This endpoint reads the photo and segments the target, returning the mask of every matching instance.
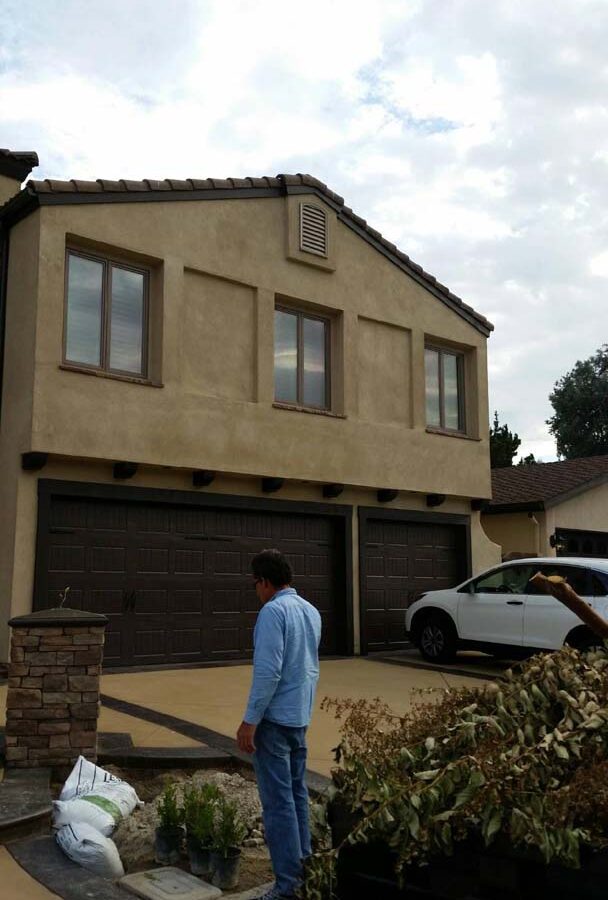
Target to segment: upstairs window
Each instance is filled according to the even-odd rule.
[[[318,409],[329,409],[330,397],[329,372],[330,320],[322,317],[278,306],[275,310],[274,369],[275,401]]]
[[[148,270],[124,264],[109,258],[68,250],[67,262],[64,357],[65,363],[118,374],[147,377],[147,338],[149,275]]]
[[[327,218],[325,210],[317,206],[306,203],[300,203],[300,249],[305,252],[312,253],[325,258],[328,254],[328,239]]]
[[[425,351],[426,420],[427,427],[461,433],[465,431],[464,403],[464,357],[456,352],[441,348],[426,346]]]

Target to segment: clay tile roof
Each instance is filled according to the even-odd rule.
[[[39,165],[39,161],[37,153],[33,151],[14,151],[0,147],[0,174],[12,178],[21,182],[28,176],[33,168]]]
[[[507,509],[508,505],[519,506],[527,504],[550,504],[565,495],[592,487],[593,483],[608,477],[608,455],[546,463],[519,465],[492,470],[492,483],[493,497],[489,509],[499,507]]]
[[[162,192],[169,200],[171,192],[202,192],[209,194],[214,191],[251,191],[253,196],[261,196],[255,191],[272,190],[281,193],[316,193],[333,206],[339,219],[359,233],[390,259],[425,286],[447,305],[487,336],[493,329],[492,324],[483,316],[470,307],[389,241],[350,208],[346,206],[343,198],[318,179],[308,174],[297,173],[263,177],[190,179],[182,180],[172,179],[118,180],[99,179],[95,182],[86,181],[30,180],[26,189],[29,196],[35,199],[36,195],[104,193],[111,194],[154,194],[150,199],[157,200]],[[0,172],[3,154],[10,152],[0,150]]]

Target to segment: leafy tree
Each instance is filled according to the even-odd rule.
[[[513,459],[521,442],[520,438],[516,433],[512,433],[506,424],[500,425],[497,411],[495,411],[493,425],[490,431],[490,444],[491,468],[505,467],[513,465]]]
[[[550,432],[555,436],[558,455],[567,459],[571,459],[596,455],[608,454],[608,344],[605,344],[587,360],[577,362],[571,371],[564,375],[557,381],[549,398],[555,413],[547,422]]]
[[[533,453],[531,453],[519,459],[518,465],[523,465],[536,464],[537,462]]]

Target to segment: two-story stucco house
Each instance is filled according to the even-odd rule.
[[[2,398],[0,430],[0,659],[6,658],[9,616],[56,604],[69,586],[67,604],[108,614],[105,664],[129,666],[196,663],[244,658],[250,653],[257,603],[248,568],[252,554],[270,545],[283,549],[294,564],[296,587],[322,611],[325,653],[344,654],[402,647],[404,640],[403,608],[418,591],[448,585],[501,558],[481,528],[478,509],[491,492],[488,445],[486,342],[492,326],[359,218],[327,186],[308,176],[162,181],[30,181],[18,188],[37,161],[35,155],[0,151]]]

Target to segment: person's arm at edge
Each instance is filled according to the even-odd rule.
[[[274,695],[280,679],[282,670],[284,645],[283,621],[275,608],[267,606],[260,611],[256,632],[253,679],[244,719],[237,732],[237,740],[239,747],[243,752],[252,753],[255,749],[254,737],[255,731]]]

